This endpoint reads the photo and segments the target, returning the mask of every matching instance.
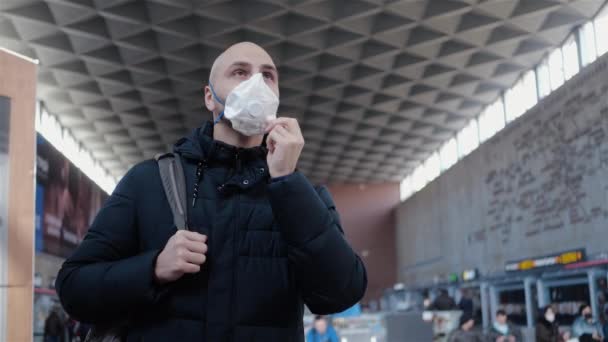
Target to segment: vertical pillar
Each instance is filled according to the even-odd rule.
[[[597,282],[598,274],[597,270],[592,269],[587,272],[589,289],[590,298],[589,303],[591,306],[594,318],[600,317],[600,312],[598,300],[598,291]]]
[[[550,304],[549,302],[550,300],[548,290],[546,287],[546,282],[542,279],[538,279],[536,283],[537,289],[538,301],[539,307],[544,307]]]
[[[480,295],[482,314],[482,322],[484,329],[488,329],[490,326],[490,307],[489,292],[489,288],[488,284],[484,282],[480,286]]]
[[[490,302],[490,314],[489,312],[490,317],[494,317],[499,306],[498,289],[494,286],[490,286],[489,290]],[[493,319],[490,320],[493,321]]]
[[[5,135],[3,140],[8,141],[4,149],[5,161],[0,167],[8,170],[8,186],[0,186],[0,191],[4,192],[0,199],[8,199],[3,205],[5,217],[1,217],[0,232],[0,296],[0,341],[28,342],[33,339],[33,271],[34,254],[35,150],[36,67],[36,62],[0,48],[0,95],[9,106],[4,106],[2,115],[6,118],[3,131],[8,131],[8,140]]]
[[[527,321],[527,327],[533,328],[535,323],[534,318],[535,309],[533,299],[533,288],[535,284],[535,279],[531,277],[524,278],[524,283],[526,315]]]

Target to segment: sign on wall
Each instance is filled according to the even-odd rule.
[[[507,262],[504,269],[509,272],[518,271],[526,271],[552,267],[563,266],[583,261],[585,260],[585,249],[579,249],[540,257],[526,259],[517,261]]]
[[[100,188],[46,140],[38,134],[37,142],[36,231],[36,252],[44,252],[62,257],[67,257],[83,239],[89,226],[105,200],[107,196]]]

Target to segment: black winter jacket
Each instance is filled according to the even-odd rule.
[[[83,242],[64,264],[57,277],[56,288],[65,310],[79,320],[96,324],[129,318],[127,342],[182,341],[213,342],[232,341],[271,342],[303,341],[303,304],[307,305],[313,313],[326,314],[342,311],[361,299],[368,285],[363,263],[345,240],[335,206],[326,188],[314,188],[304,176],[298,172],[278,180],[270,181],[266,161],[266,149],[262,147],[248,149],[238,148],[213,140],[213,126],[209,124],[176,143],[175,152],[182,155],[189,203],[188,228],[208,236],[207,260],[199,273],[185,276],[172,284],[157,286],[154,281],[155,259],[176,230],[162,186],[157,163],[153,159],[136,165],[122,179],[95,219]],[[197,168],[201,171],[197,182]],[[198,181],[198,191],[193,191]]]

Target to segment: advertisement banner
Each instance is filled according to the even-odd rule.
[[[99,187],[47,141],[42,136],[37,135],[37,151],[36,224],[36,251],[47,253],[62,257],[68,257],[83,238],[89,226],[104,202],[107,196]]]

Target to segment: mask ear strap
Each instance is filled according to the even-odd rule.
[[[211,82],[209,82],[209,86],[212,93],[213,98],[219,103],[224,106],[225,106],[225,103],[219,98],[214,90],[213,86]],[[222,111],[214,121],[214,125],[215,125],[220,122],[224,115],[224,111]]]
[[[209,86],[212,93],[212,95],[217,102],[223,105],[225,105],[224,101],[221,100],[217,95],[211,82],[209,82]]]
[[[214,124],[215,125],[219,123],[223,117],[224,115],[224,111],[222,111],[214,121],[213,125]]]

